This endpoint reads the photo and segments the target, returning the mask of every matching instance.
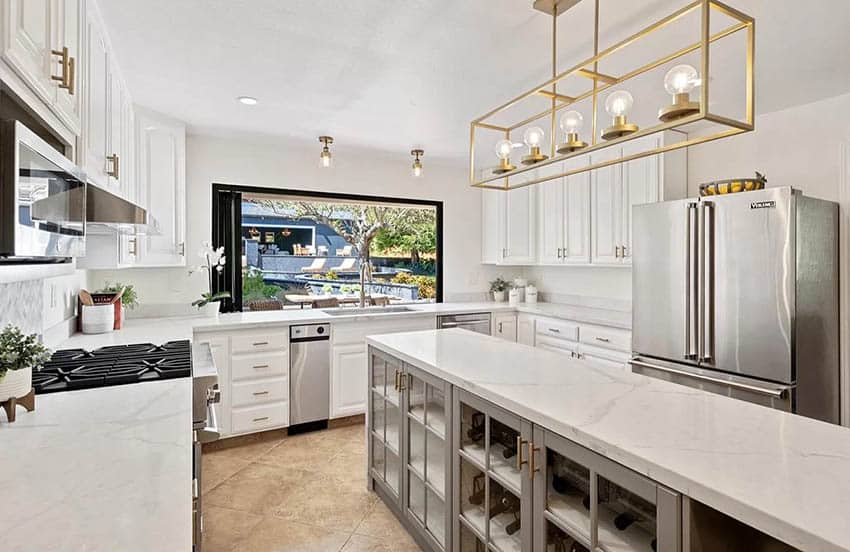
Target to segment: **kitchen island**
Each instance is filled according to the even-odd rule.
[[[425,547],[446,550],[455,539],[462,550],[480,540],[502,550],[545,550],[537,543],[563,533],[585,547],[602,544],[611,550],[712,550],[717,538],[735,535],[738,543],[778,541],[803,550],[850,550],[850,533],[846,531],[850,499],[850,431],[844,428],[639,375],[578,362],[562,355],[460,330],[441,330],[370,336],[370,482]],[[507,490],[518,498],[515,532],[505,541],[503,515],[483,516],[484,496],[507,496]],[[646,516],[620,517],[611,496],[625,497]],[[418,499],[423,473],[426,500],[423,508]],[[442,434],[427,420],[443,417]],[[511,448],[511,438],[503,439],[504,434],[516,435],[518,442]],[[560,477],[560,492],[553,491],[555,475]],[[441,526],[436,518],[441,514],[448,520]],[[620,524],[637,528],[619,531]],[[444,479],[426,476],[442,472]],[[417,458],[424,451],[425,463]]]

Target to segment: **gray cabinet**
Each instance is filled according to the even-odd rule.
[[[527,455],[527,449],[532,437],[532,427],[530,423],[465,391],[455,388],[453,392],[454,430],[453,440],[454,510],[456,514],[453,524],[453,550],[457,552],[474,552],[488,550],[503,552],[531,551],[532,541],[532,476],[535,469],[532,458]]]
[[[368,408],[369,418],[369,474],[374,488],[402,521],[421,546],[428,550],[439,552],[447,550],[451,531],[450,503],[451,491],[451,387],[448,383],[376,350],[370,349],[369,378],[371,385]]]

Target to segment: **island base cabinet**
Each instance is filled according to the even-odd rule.
[[[716,550],[742,550],[764,552],[790,552],[798,550],[743,523],[688,497],[683,497],[683,552],[710,552]]]
[[[421,547],[436,552],[448,551],[451,525],[450,509],[451,485],[451,427],[448,422],[452,419],[451,385],[393,357],[369,349],[369,367],[370,395],[368,408],[369,426],[369,475],[372,487],[402,522]]]

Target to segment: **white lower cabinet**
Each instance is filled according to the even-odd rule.
[[[565,354],[576,360],[590,360],[598,365],[621,370],[628,370],[631,356],[631,332],[618,328],[573,322],[537,316],[535,323],[534,344],[537,347]]]
[[[373,321],[361,322],[341,321],[332,325],[331,340],[330,419],[366,413],[367,397],[367,366],[368,362],[366,340],[366,336],[429,329],[435,329],[436,319],[429,316],[423,317],[419,316],[391,321]]]
[[[492,335],[509,341],[516,342],[517,340],[517,315],[514,313],[497,313],[493,318],[493,322]]]
[[[218,423],[221,436],[226,437],[232,433],[231,422],[230,364],[230,350],[228,337],[224,335],[204,335],[195,337],[196,343],[209,343],[213,360],[218,374],[220,394],[220,401],[213,405]]]
[[[367,353],[363,344],[350,344],[346,345],[335,345],[332,350],[331,399],[331,408],[330,417],[334,418],[360,414],[366,411],[366,397],[363,391],[367,386],[368,377],[364,368],[367,362]]]
[[[517,316],[517,337],[516,342],[530,346],[534,346],[535,317],[531,315],[523,313],[519,313]]]

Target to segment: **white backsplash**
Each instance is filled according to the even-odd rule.
[[[38,334],[42,333],[43,323],[43,280],[38,279],[4,283],[0,283],[0,327],[4,327],[8,324],[19,326],[24,333],[30,334],[34,333]]]

